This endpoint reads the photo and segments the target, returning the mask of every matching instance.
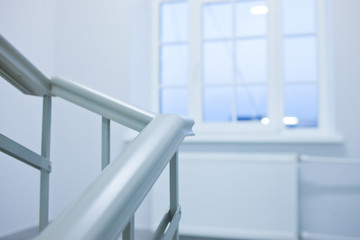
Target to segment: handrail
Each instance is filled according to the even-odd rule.
[[[51,93],[56,96],[58,96],[71,102],[101,115],[111,120],[115,121],[136,131],[140,131],[155,118],[156,115],[125,103],[94,90],[76,83],[64,79],[59,77],[55,77],[51,79]]]
[[[50,88],[50,83],[47,77],[43,74],[13,46],[0,34],[0,75],[4,77],[6,80],[25,94],[40,96],[44,96],[49,94]]]
[[[165,167],[177,150],[185,136],[192,135],[191,129],[193,122],[185,120],[178,116],[174,115],[159,115],[135,138],[118,158],[112,162],[90,186],[84,192],[77,201],[73,204],[38,236],[33,240],[52,239],[114,239],[122,232],[137,208]]]
[[[178,225],[181,214],[178,199],[178,148],[186,136],[193,135],[192,128],[194,121],[184,119],[179,116],[170,114],[158,115],[140,109],[73,82],[57,77],[49,80],[8,42],[0,34],[0,75],[25,94],[44,96],[44,126],[43,130],[44,138],[42,154],[49,160],[48,148],[50,137],[50,127],[51,95],[60,97],[103,116],[103,141],[103,145],[109,144],[109,119],[135,130],[141,132],[123,151],[120,156],[111,163],[75,202],[50,225],[43,230],[35,239],[113,239],[126,229],[133,227],[133,217],[136,210],[166,166],[170,162],[170,221],[167,233],[163,235],[163,239],[178,238]],[[40,231],[46,226],[47,220],[48,175],[44,176],[42,171],[41,186],[44,191],[42,191],[41,198],[45,204],[39,208],[46,210],[40,219]],[[103,154],[106,159],[109,154],[108,146]],[[156,234],[162,234],[158,230]],[[164,227],[165,221],[160,228]]]
[[[101,93],[73,82],[57,77],[51,79],[51,81],[43,74],[13,46],[0,34],[0,73],[6,80],[25,94],[40,96],[50,95],[51,94],[63,98],[112,120],[120,123],[132,129],[139,131],[143,129],[156,115],[152,113],[137,108],[113,98],[107,96]]]

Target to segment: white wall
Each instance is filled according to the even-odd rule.
[[[127,37],[128,27],[128,4],[118,1],[56,1],[55,28],[54,74],[67,78],[103,92],[119,99],[125,99],[128,75],[128,65],[127,56],[129,55],[127,46],[129,41]],[[52,179],[55,186],[63,185],[63,187],[52,190],[51,199],[51,218],[55,217],[84,187],[96,177],[100,170],[101,147],[101,117],[88,111],[64,101],[55,97],[53,107],[52,140],[52,156],[53,168]],[[116,144],[120,145],[118,131],[112,131],[112,155],[117,154],[120,149]],[[112,124],[113,129],[118,125]],[[74,178],[78,184],[74,185]],[[63,176],[68,176],[65,180]]]
[[[360,22],[360,2],[356,0],[333,0],[333,32],[334,54],[334,72],[336,99],[336,120],[338,128],[344,137],[344,155],[348,157],[360,157],[360,149],[358,146],[358,141],[360,133],[360,128],[358,122],[360,115],[360,110],[356,107],[356,103],[360,101],[360,97],[359,93],[360,87],[360,70],[359,66],[360,58],[360,29],[356,23]]]
[[[139,49],[146,47],[146,40],[143,36],[146,20],[146,12],[141,10],[141,6],[147,5],[146,0],[126,1],[108,0],[104,1],[86,0],[79,1],[63,0],[56,3],[55,47],[55,74],[66,77],[121,100],[128,101],[128,90],[133,78],[143,76],[147,71],[135,71],[131,70],[137,65],[142,64],[144,60],[139,59]],[[101,117],[55,98],[53,110],[54,118],[52,131],[52,158],[54,171],[52,175],[54,186],[72,186],[54,189],[51,196],[52,204],[51,208],[52,218],[58,215],[67,204],[90,182],[96,177],[100,169],[100,149]],[[118,124],[112,123],[111,142],[112,158],[116,157],[121,150],[122,144],[121,139],[125,132]],[[148,219],[149,201],[146,201],[137,216],[137,227],[146,227],[149,223]],[[73,185],[74,178],[79,184]],[[64,183],[63,176],[68,176]],[[140,57],[144,56],[142,51]]]
[[[143,65],[143,50],[147,48],[149,31],[147,27],[149,15],[147,0],[127,1],[108,0],[104,1],[36,0],[26,1],[20,0],[10,1],[0,0],[0,33],[5,37],[49,77],[56,75],[68,78],[121,100],[128,100],[128,88],[131,83],[130,76],[143,78],[149,75],[146,71],[137,71],[138,67]],[[100,156],[101,117],[58,98],[53,98],[51,149],[52,172],[50,178],[50,219],[54,219],[100,172],[101,164]],[[37,225],[38,220],[39,190],[39,172],[1,153],[0,197],[0,236],[4,235]],[[0,85],[0,132],[17,141],[36,152],[40,153],[42,98],[25,96],[1,78]],[[111,150],[112,158],[116,157],[122,149],[123,144],[121,140],[125,130],[113,122],[111,128]],[[146,200],[137,216],[137,226],[143,228],[149,225],[150,200]]]
[[[359,138],[360,134],[360,128],[357,119],[360,119],[360,110],[356,107],[356,103],[360,101],[360,70],[359,66],[360,58],[360,28],[355,24],[360,22],[360,1],[354,0],[332,0],[333,7],[332,10],[333,15],[332,20],[332,37],[334,49],[334,79],[336,126],[339,133],[343,136],[344,140],[342,144],[327,146],[319,149],[316,155],[333,156],[340,156],[352,158],[360,158]],[[303,165],[302,177],[304,184],[302,225],[307,231],[358,237],[360,236],[360,217],[360,207],[359,203],[360,197],[359,191],[360,187],[360,181],[359,177],[360,169],[358,166],[343,166]]]
[[[28,58],[46,74],[52,74],[54,67],[53,61],[54,47],[54,15],[55,5],[54,1],[42,0],[25,1],[17,0],[12,1],[0,0],[0,33],[17,47]],[[0,236],[7,233],[19,230],[31,226],[38,221],[39,194],[39,181],[40,179],[38,171],[1,153],[0,168]],[[40,153],[41,141],[41,121],[42,99],[24,95],[14,88],[4,80],[0,78],[0,132],[10,138],[17,141],[36,152]]]

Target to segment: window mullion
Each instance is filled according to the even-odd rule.
[[[232,55],[233,65],[233,97],[232,116],[232,122],[236,122],[237,120],[237,93],[236,86],[237,88],[236,80],[237,82],[236,75],[237,64],[236,57],[237,48],[236,39],[236,14],[235,3],[233,0],[232,5],[232,19],[233,23],[232,36],[233,51]]]
[[[272,128],[279,131],[283,128],[282,119],[284,112],[284,101],[283,92],[284,86],[283,81],[282,58],[282,31],[281,27],[282,23],[281,14],[281,0],[268,0],[268,6],[269,10],[268,15],[268,100],[268,113],[270,120],[270,124]]]
[[[151,94],[151,104],[150,109],[155,112],[159,112],[160,101],[159,96],[159,89],[160,81],[159,83],[160,73],[160,45],[161,47],[160,40],[160,24],[161,20],[160,9],[160,4],[161,0],[156,0],[152,2],[152,19],[151,23],[152,25],[151,44],[152,42],[151,51],[151,80],[152,89]]]
[[[318,121],[319,127],[318,125],[320,131],[328,131],[330,127],[329,125],[334,124],[330,122],[329,105],[329,80],[330,82],[328,71],[328,61],[327,48],[328,44],[326,36],[326,32],[327,28],[326,23],[326,2],[323,0],[317,0],[317,21],[318,27],[317,25],[318,31],[318,63],[319,68],[318,83],[318,99],[319,97],[318,106]]]
[[[189,114],[196,122],[200,123],[202,120],[202,112],[203,114],[202,105],[203,92],[202,79],[202,37],[201,20],[202,16],[201,12],[201,1],[188,1],[189,13],[189,37],[188,41],[189,47],[189,74],[188,78],[189,104],[188,108],[189,110]]]

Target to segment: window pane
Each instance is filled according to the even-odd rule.
[[[203,7],[203,35],[205,39],[218,38],[227,38],[232,37],[233,22],[232,17],[232,5],[229,3],[215,3],[211,4],[205,4]]]
[[[265,38],[264,40],[247,40],[237,42],[237,53],[236,75],[237,81],[242,82],[265,82],[267,79],[267,46]]]
[[[260,120],[265,117],[266,117],[267,113],[267,90],[266,86],[245,86],[237,88],[237,120],[239,121]]]
[[[161,94],[160,103],[161,101],[161,108],[160,112],[163,113],[173,113],[178,114],[183,116],[187,116],[188,112],[188,94],[187,89],[180,88],[178,89],[170,89],[164,88],[166,89],[162,89]]]
[[[288,34],[315,33],[317,28],[316,27],[316,0],[282,0],[283,24],[283,34]]]
[[[224,87],[220,88],[214,88],[208,87],[204,89],[204,104],[203,108],[204,110],[203,114],[203,118],[205,122],[230,122],[232,119],[232,103],[233,89]]]
[[[267,13],[268,9],[265,1],[247,1],[243,2],[236,3],[236,33],[238,37],[265,35],[267,31],[266,32],[267,24]]]
[[[318,88],[316,83],[308,83],[298,84],[288,83],[285,87],[285,115],[284,122],[287,118],[289,123],[285,123],[288,127],[317,127],[318,121]]]
[[[187,26],[188,22],[188,6],[186,2],[172,2],[174,3],[169,2],[169,3],[161,3],[160,16],[161,16],[160,21],[160,38],[162,42],[186,41],[188,38],[188,30]]]
[[[232,42],[228,41],[219,41],[221,42],[204,43],[203,61],[203,65],[204,71],[203,70],[204,79],[204,83],[229,83],[233,81],[233,48]]]
[[[160,62],[161,70],[161,83],[165,85],[186,85],[188,76],[188,49],[187,45],[171,45],[167,46],[163,46],[161,53],[161,64]]]
[[[285,38],[283,42],[284,50],[284,77],[285,81],[317,81],[317,52],[316,37],[301,37],[295,38]]]

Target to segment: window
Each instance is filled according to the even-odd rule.
[[[187,116],[188,114],[188,55],[188,5],[184,2],[173,2],[161,4],[160,29],[159,36],[160,40],[159,57],[159,75],[158,82],[160,87],[159,89],[158,96],[160,100],[159,108],[161,113],[175,113]]]
[[[266,19],[265,14],[259,14],[255,15],[248,11],[254,7],[262,7],[266,8],[266,2],[261,1],[243,2],[213,3],[208,3],[203,5],[202,10],[202,71],[203,111],[202,120],[205,122],[230,122],[259,121],[267,116],[267,50]]]
[[[204,138],[225,139],[241,139],[233,136],[264,136],[268,139],[289,136],[295,137],[308,135],[329,136],[331,121],[329,113],[329,82],[325,16],[325,0],[239,0],[225,1],[217,0],[167,1],[155,0],[153,11],[154,20],[153,53],[153,64],[154,108],[162,113],[175,113],[196,119],[195,132]]]

